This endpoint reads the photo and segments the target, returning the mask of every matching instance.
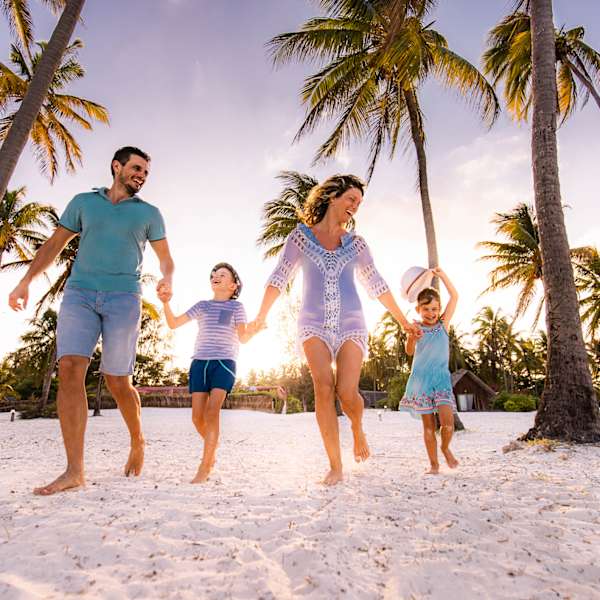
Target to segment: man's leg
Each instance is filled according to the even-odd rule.
[[[49,495],[72,488],[76,488],[85,484],[84,467],[84,437],[86,426],[88,409],[85,388],[85,378],[89,362],[88,357],[78,356],[63,356],[59,362],[59,383],[57,405],[64,445],[67,457],[67,467],[64,473],[48,485],[33,489],[35,495]]]
[[[130,435],[130,453],[124,469],[124,475],[140,475],[143,467],[145,442],[141,428],[141,402],[137,390],[133,387],[131,377],[133,375],[136,355],[136,348],[140,327],[141,304],[139,294],[120,292],[107,292],[102,294],[102,335],[103,345],[100,369],[105,376],[108,388],[113,396],[124,419]]]
[[[124,419],[130,435],[130,453],[124,469],[124,474],[127,476],[132,475],[139,476],[142,470],[144,461],[144,453],[145,441],[142,433],[141,422],[141,402],[137,390],[133,387],[130,376],[119,376],[111,375],[104,373],[107,385],[113,396]]]

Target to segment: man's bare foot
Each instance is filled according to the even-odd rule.
[[[342,470],[337,470],[331,469],[327,474],[323,480],[323,484],[329,486],[333,486],[343,481],[343,474]]]
[[[442,449],[442,453],[443,453],[447,463],[449,467],[453,469],[458,467],[459,463],[459,462],[454,456],[450,450],[451,449]]]
[[[72,473],[67,470],[52,482],[45,486],[34,488],[33,493],[36,495],[46,496],[67,490],[85,486],[85,478],[83,473]]]
[[[203,465],[205,464],[201,464],[195,476],[191,481],[192,484],[203,483],[207,481],[209,477],[212,468],[212,464],[209,468]]]
[[[426,471],[426,474],[437,475],[439,474],[439,465],[435,464],[437,465],[431,465],[429,470]]]
[[[353,429],[354,445],[354,457],[356,462],[360,462],[365,461],[369,458],[370,454],[370,450],[367,441],[366,437],[362,429],[357,431]]]
[[[139,476],[142,470],[144,462],[144,454],[145,442],[142,437],[141,441],[132,442],[128,459],[124,469],[125,476],[129,477],[130,475]]]

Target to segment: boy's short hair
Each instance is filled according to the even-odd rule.
[[[431,287],[423,289],[418,295],[417,298],[417,305],[423,305],[428,304],[434,300],[437,300],[439,304],[441,301],[440,295],[438,291]]]
[[[230,299],[237,299],[241,293],[242,287],[242,282],[236,270],[228,263],[224,262],[220,262],[213,267],[211,271],[211,276],[215,272],[221,268],[227,269],[231,274],[237,287],[234,291],[230,297]]]

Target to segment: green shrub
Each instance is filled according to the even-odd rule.
[[[390,410],[398,410],[399,403],[404,395],[409,376],[409,373],[399,373],[390,380],[387,391],[388,392],[388,396],[387,400],[383,401],[383,404],[387,405]]]
[[[58,418],[56,403],[47,404],[45,408],[41,411],[37,400],[35,400],[21,407],[19,411],[20,417],[22,419],[47,418]]]
[[[298,398],[292,395],[288,395],[287,402],[287,414],[291,414],[296,413],[303,412],[303,408],[302,403]]]
[[[494,398],[492,406],[492,410],[496,410],[505,411],[505,402],[511,398],[511,394],[506,391],[502,391]]]
[[[510,412],[524,412],[535,411],[537,407],[537,399],[533,396],[514,394],[504,403],[504,410]]]

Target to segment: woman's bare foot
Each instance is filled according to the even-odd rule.
[[[51,483],[45,486],[34,488],[33,493],[36,495],[46,496],[67,490],[85,486],[85,478],[83,473],[75,472],[70,472],[68,469]]]
[[[337,484],[343,481],[343,474],[342,470],[337,470],[331,469],[327,474],[323,480],[323,484],[328,486],[332,486]]]
[[[366,437],[362,429],[355,431],[353,428],[354,448],[354,457],[356,462],[360,462],[365,461],[369,458],[370,454],[370,450],[367,441]]]
[[[142,437],[141,441],[132,442],[128,459],[124,469],[125,476],[129,477],[130,475],[139,476],[142,470],[144,462],[144,455],[145,441]]]
[[[209,477],[212,467],[212,465],[207,467],[203,464],[201,464],[195,476],[191,481],[192,484],[203,483],[207,481]]]
[[[450,450],[449,448],[447,449],[442,449],[442,453],[443,453],[447,463],[449,467],[453,469],[458,467],[459,463],[459,462],[454,456]]]
[[[430,467],[430,469],[426,471],[426,474],[436,475],[439,474],[439,465],[437,464],[432,464]]]

